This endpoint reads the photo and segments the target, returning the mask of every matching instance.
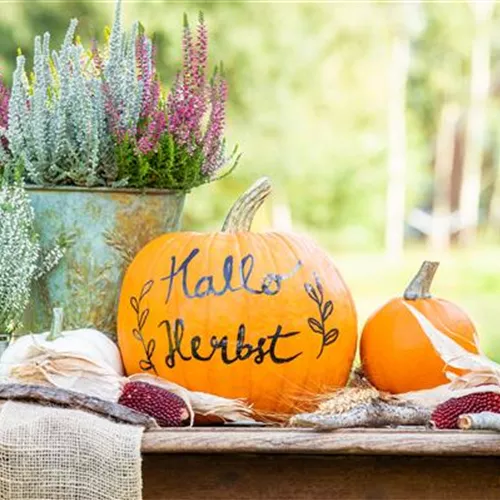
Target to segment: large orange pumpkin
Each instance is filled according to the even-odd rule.
[[[188,232],[166,234],[149,243],[133,260],[124,278],[118,311],[118,340],[127,374],[143,371],[158,375],[192,390],[206,392],[230,398],[244,398],[262,413],[287,414],[307,406],[317,393],[346,385],[357,346],[357,318],[351,294],[329,256],[308,239],[291,234],[249,232],[253,215],[271,191],[268,179],[261,179],[238,200],[227,217],[222,231],[209,234]]]
[[[396,393],[432,388],[448,382],[444,372],[445,365],[415,318],[403,302],[408,301],[436,327],[470,352],[477,353],[475,327],[464,311],[454,304],[446,300],[431,297],[429,290],[439,263],[426,261],[408,286],[402,298],[394,298],[373,314],[367,321],[361,334],[360,347],[361,360],[364,373],[371,383],[380,390]]]

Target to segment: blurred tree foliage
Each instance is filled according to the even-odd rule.
[[[191,229],[218,228],[231,201],[259,175],[269,175],[274,183],[278,199],[286,199],[290,206],[296,228],[306,228],[331,247],[358,248],[376,247],[383,245],[384,205],[386,179],[388,82],[391,30],[397,29],[390,5],[384,2],[360,3],[226,3],[214,1],[176,3],[162,2],[125,2],[125,16],[128,23],[138,18],[150,33],[156,32],[160,72],[165,83],[171,82],[180,62],[180,45],[183,11],[194,21],[200,8],[204,11],[211,37],[211,64],[224,60],[230,85],[228,136],[230,145],[238,142],[244,155],[238,170],[221,182],[197,189],[188,197],[184,227]],[[453,101],[466,108],[468,96],[470,52],[473,20],[467,3],[421,3],[421,28],[412,40],[408,93],[408,207],[428,205],[436,128],[443,103]],[[31,55],[33,35],[49,30],[55,43],[60,43],[70,17],[80,18],[79,32],[83,39],[102,34],[104,26],[112,21],[113,4],[94,2],[49,2],[31,0],[3,3],[0,24],[0,66],[9,80],[17,47]],[[500,17],[495,15],[494,64],[498,63],[500,46]]]

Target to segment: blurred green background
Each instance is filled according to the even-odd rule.
[[[455,301],[468,311],[476,323],[486,351],[500,359],[497,300],[500,296],[500,113],[498,96],[500,88],[500,7],[490,0],[478,2],[401,2],[285,3],[124,1],[126,24],[139,19],[149,33],[156,33],[160,73],[167,88],[179,66],[183,11],[195,22],[199,10],[203,10],[209,28],[211,65],[223,59],[230,86],[227,131],[229,144],[238,143],[244,155],[236,172],[222,181],[196,189],[188,197],[183,228],[201,230],[217,229],[233,199],[261,174],[271,177],[275,190],[273,201],[267,204],[255,224],[257,231],[272,228],[308,233],[332,254],[352,291],[359,310],[360,322],[392,296],[400,294],[424,258],[442,261],[434,286],[435,294]],[[80,18],[79,34],[85,41],[94,36],[102,38],[104,27],[112,22],[114,2],[58,1],[2,1],[0,25],[0,70],[10,82],[17,47],[30,57],[34,35],[50,30],[54,44],[60,44],[70,18]]]

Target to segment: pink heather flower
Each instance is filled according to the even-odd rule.
[[[208,34],[203,15],[200,11],[197,33],[197,37],[196,66],[194,70],[195,79],[194,80],[195,87],[201,92],[205,92],[206,81],[206,77],[205,77],[207,65],[208,53]]]
[[[10,95],[10,91],[4,83],[2,78],[0,74],[0,128],[4,128],[7,127],[8,121],[8,110]]]
[[[5,129],[8,127],[8,116],[10,95],[10,91],[3,81],[3,80],[0,74],[0,128]],[[3,137],[2,140],[2,145],[4,148],[8,148],[8,144],[7,139]]]
[[[156,48],[143,33],[138,39],[136,43],[136,53],[137,67],[139,79],[143,85],[143,91],[140,116],[141,120],[138,129],[136,137],[138,151],[146,154],[155,149],[163,133],[166,129],[166,119],[164,105],[161,101],[161,85],[157,74],[155,58],[156,56]]]
[[[169,95],[167,103],[167,111],[169,118],[168,129],[178,143],[187,146],[190,151],[194,150],[201,140],[201,121],[203,117],[204,101],[203,96],[193,90],[183,79],[183,75],[177,75],[174,85]]]
[[[154,65],[154,60],[151,56],[148,50],[149,40],[143,33],[137,40],[136,45],[136,54],[139,77],[140,80],[143,84],[143,92],[141,110],[141,118],[146,119],[149,117],[158,103],[159,92],[154,87],[159,87],[159,83],[156,78],[156,69]]]
[[[121,128],[120,123],[120,112],[118,107],[114,104],[109,86],[109,84],[105,81],[103,81],[104,104],[105,111],[109,121],[109,125],[112,132],[119,141],[123,140],[126,135],[126,131]]]
[[[225,122],[225,107],[228,95],[228,90],[227,83],[219,72],[214,77],[210,90],[210,97],[211,111],[203,142],[203,151],[205,160],[202,166],[202,170],[205,175],[211,175],[223,165],[224,161],[224,141],[223,137]]]
[[[191,30],[187,21],[187,17],[184,18],[183,45],[183,72],[177,76],[168,98],[167,104],[168,124],[168,130],[178,144],[183,145],[191,152],[203,147],[205,133],[202,129],[203,118],[209,109],[210,99],[210,91],[206,82],[206,74],[208,50],[208,35],[202,14],[200,12],[196,41],[193,41]]]
[[[166,128],[166,115],[162,110],[158,110],[151,118],[151,120],[148,126],[146,134],[141,137],[138,142],[137,146],[139,151],[143,154],[147,154],[154,150]]]
[[[95,68],[102,77],[102,88],[104,96],[104,106],[107,118],[108,118],[110,129],[117,139],[121,140],[125,137],[126,133],[120,126],[120,116],[119,108],[114,104],[108,82],[104,79],[104,62],[98,47],[97,41],[94,39],[91,46],[92,60]]]
[[[183,53],[183,82],[189,86],[193,85],[193,78],[196,61],[196,55],[195,48],[192,37],[191,30],[188,23],[187,15],[184,13],[184,28],[182,41]]]
[[[184,19],[184,28],[182,37],[183,59],[182,70],[176,77],[167,99],[166,110],[168,120],[167,129],[177,146],[185,147],[189,154],[203,153],[203,162],[201,168],[203,175],[210,177],[218,170],[223,167],[227,160],[225,146],[224,133],[226,113],[225,109],[228,96],[228,87],[221,70],[216,72],[211,82],[207,84],[208,34],[201,12],[194,40],[186,15]],[[140,150],[150,150],[151,146],[149,137],[154,134],[147,133],[140,146]]]

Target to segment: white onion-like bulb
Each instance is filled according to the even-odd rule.
[[[38,370],[49,383],[55,385],[97,396],[105,395],[106,399],[113,398],[118,383],[124,373],[123,364],[118,346],[104,334],[94,329],[82,329],[67,331],[62,331],[62,309],[55,309],[53,323],[51,331],[37,334],[28,334],[17,339],[7,347],[0,359],[0,376],[7,377],[20,378],[22,382],[30,382],[29,378],[33,376],[33,369]],[[66,372],[61,372],[61,365]],[[102,392],[98,385],[102,385]]]

